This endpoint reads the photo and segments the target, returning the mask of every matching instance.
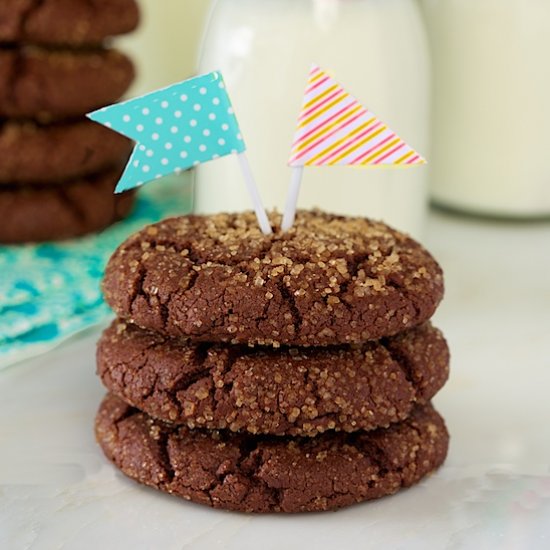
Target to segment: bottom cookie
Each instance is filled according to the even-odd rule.
[[[327,433],[314,438],[297,438],[241,435],[224,432],[191,430],[155,420],[112,395],[108,395],[101,404],[96,419],[96,437],[107,457],[129,477],[141,483],[192,501],[218,508],[246,512],[285,512],[290,513],[336,509],[394,493],[417,482],[442,464],[447,454],[449,437],[443,420],[431,405],[417,408],[408,419],[387,429],[349,434]]]
[[[114,189],[121,173],[120,167],[95,175],[86,177],[61,185],[35,187],[19,185],[3,186],[0,190],[0,243],[11,244],[60,240],[81,236],[88,233],[99,231],[127,216],[133,207],[135,196],[132,192],[119,195],[114,195]]]

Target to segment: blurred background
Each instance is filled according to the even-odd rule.
[[[343,213],[376,216],[419,237],[422,233],[428,201],[459,212],[508,219],[530,219],[550,216],[550,185],[546,163],[548,144],[546,129],[550,123],[550,67],[543,59],[550,46],[550,4],[542,0],[268,0],[166,0],[161,4],[152,0],[142,0],[143,20],[139,31],[124,40],[124,46],[133,53],[140,73],[130,95],[140,94],[200,72],[222,69],[247,143],[251,164],[267,206],[283,209],[289,172],[286,163],[308,69],[313,61],[330,72],[339,82],[428,159],[429,165],[420,169],[369,171],[345,168],[313,169],[306,172],[300,198],[302,207],[318,206]],[[199,167],[196,177],[195,211],[204,212],[250,208],[237,164],[230,157]]]
[[[117,40],[120,47],[131,54],[138,67],[138,74],[133,86],[128,93],[129,97],[137,96],[196,74],[200,43],[213,2],[209,0],[164,0],[160,2],[153,0],[143,0],[139,2],[141,13],[141,21],[138,30]]]

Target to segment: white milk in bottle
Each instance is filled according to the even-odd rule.
[[[474,213],[505,217],[527,217],[550,216],[550,64],[547,59],[550,49],[550,0],[423,0],[434,59],[434,132],[431,159],[431,192],[435,202],[448,207]]]
[[[218,69],[222,71],[248,148],[247,153],[266,207],[283,210],[291,173],[287,163],[309,70],[313,62],[331,73],[337,81],[421,154],[428,157],[429,99],[429,66],[426,36],[416,0],[218,0],[215,4],[203,44],[199,70],[205,72]],[[426,167],[402,170],[337,167],[305,168],[298,206],[303,208],[318,207],[337,213],[374,217],[418,236],[421,231],[426,202]],[[230,156],[198,167],[195,188],[195,211],[205,213],[250,209],[251,205],[236,158]]]

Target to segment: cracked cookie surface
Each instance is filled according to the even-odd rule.
[[[387,429],[350,434],[338,433],[324,434],[314,438],[298,439],[254,436],[192,430],[160,422],[131,407],[110,394],[103,400],[96,418],[96,437],[107,457],[127,476],[141,483],[189,500],[217,508],[246,512],[302,512],[335,509],[391,494],[416,483],[443,463],[448,449],[448,434],[442,419],[431,405],[417,408],[408,419]]]
[[[84,119],[76,121],[43,126],[28,122],[23,123],[11,122],[0,124],[0,185],[18,183],[55,185],[86,174],[95,173],[118,163],[129,156],[133,146],[130,140],[96,123]]]
[[[134,67],[129,58],[116,50],[105,50],[101,49],[77,51],[63,50],[49,50],[33,47],[20,47],[16,48],[0,48],[0,117],[33,119],[44,123],[78,116],[108,104],[116,102],[128,89],[134,78]]]
[[[45,44],[58,44],[76,46],[101,43],[105,38],[129,32],[135,29],[139,21],[139,12],[136,0],[1,0],[0,5],[0,42],[25,42]]]
[[[0,243],[9,244],[67,239],[103,229],[128,215],[134,203],[134,192],[114,195],[114,189],[121,174],[121,168],[116,168],[97,174],[50,187],[14,186],[0,185]]]
[[[328,430],[371,430],[404,420],[416,404],[428,403],[447,380],[449,367],[449,350],[440,331],[427,324],[381,341],[355,346],[266,349],[218,344],[195,344],[149,332],[116,320],[104,333],[98,344],[97,363],[98,373],[108,390],[135,407],[156,418],[193,428],[224,429],[259,434],[313,436]]]
[[[106,299],[119,316],[142,327],[170,335],[187,337],[199,341],[270,345],[293,345],[302,346],[359,343],[392,335],[421,324],[431,317],[443,296],[443,277],[439,265],[423,247],[409,237],[383,224],[362,218],[350,218],[314,211],[299,211],[293,228],[287,234],[279,231],[280,215],[270,214],[270,221],[277,230],[267,237],[260,232],[253,212],[172,218],[145,228],[124,242],[109,261],[103,286]]]

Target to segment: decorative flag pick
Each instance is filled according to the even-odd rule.
[[[148,182],[230,154],[237,154],[246,184],[251,197],[261,230],[268,235],[272,231],[245,153],[246,147],[220,71],[202,75],[128,101],[106,107],[87,115],[91,119],[134,140],[137,144],[116,189],[117,193],[138,187]]]
[[[289,163],[292,168],[292,177],[281,229],[286,232],[293,225],[304,166],[333,166],[337,165],[379,167],[383,166],[400,167],[408,167],[427,163],[424,159],[372,113],[364,107],[325,72],[316,65],[311,69]]]

